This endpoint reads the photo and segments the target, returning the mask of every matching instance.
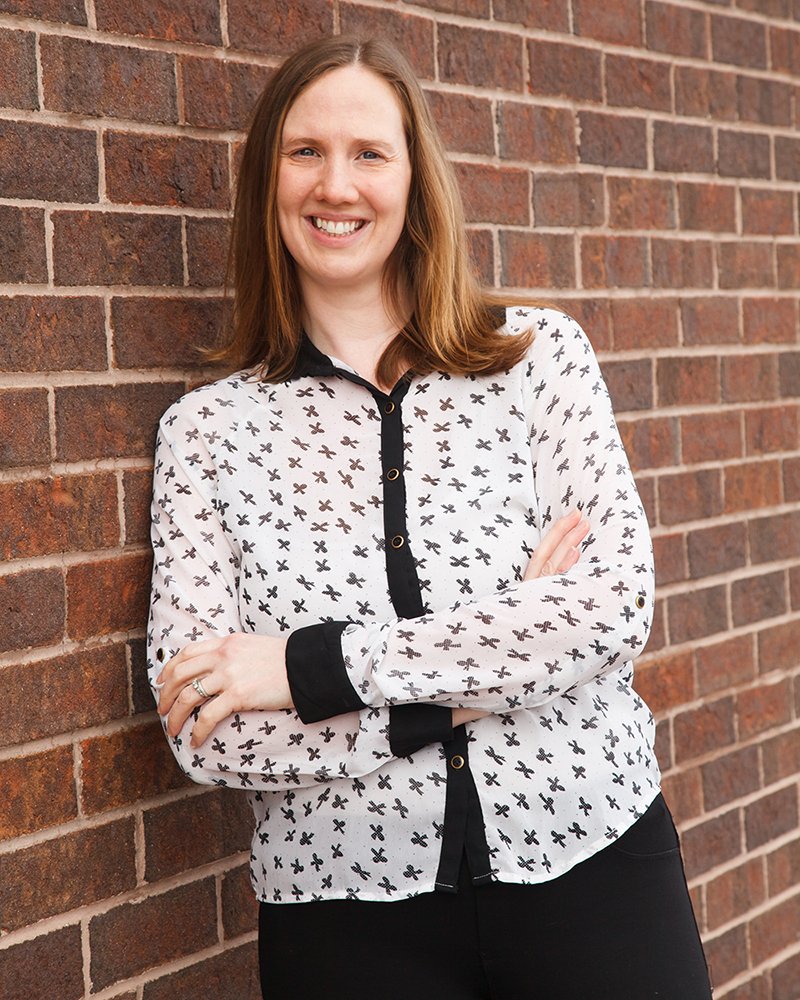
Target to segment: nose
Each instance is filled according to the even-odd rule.
[[[353,203],[357,201],[359,197],[353,174],[353,166],[346,157],[334,156],[328,156],[323,160],[314,195],[321,201],[331,204]]]

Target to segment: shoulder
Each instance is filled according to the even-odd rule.
[[[580,325],[573,317],[554,307],[529,305],[511,305],[506,308],[506,321],[504,329],[511,335],[531,331],[533,335],[528,349],[521,363],[529,375],[533,367],[538,368],[553,362],[558,362],[567,357],[573,359],[580,356],[593,354],[589,339]]]
[[[270,399],[272,387],[260,380],[251,371],[240,371],[213,382],[194,388],[176,400],[162,415],[159,426],[163,434],[175,426],[205,426],[218,430],[228,427],[252,407]]]

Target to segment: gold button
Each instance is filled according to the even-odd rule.
[[[455,755],[450,759],[451,766],[455,769],[461,769],[464,765],[465,762],[463,757],[460,755]]]
[[[398,469],[394,468],[388,470],[386,474],[386,479],[390,481],[394,481],[399,477],[400,473]]]
[[[635,604],[638,609],[643,609],[645,606],[645,599],[643,595],[639,594],[635,599]]]
[[[395,405],[392,401],[388,401],[384,407],[384,413],[391,414],[395,409]]]
[[[404,544],[405,540],[402,535],[395,535],[391,540],[391,546],[396,549],[401,548]]]

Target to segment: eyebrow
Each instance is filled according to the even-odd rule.
[[[296,145],[304,146],[305,145],[314,146],[322,144],[325,142],[318,137],[302,136],[290,136],[283,136],[281,140],[281,147]],[[352,143],[358,146],[381,148],[387,150],[394,150],[394,145],[388,141],[375,138],[353,138]]]

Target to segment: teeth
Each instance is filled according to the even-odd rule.
[[[363,226],[363,221],[336,221],[328,220],[317,217],[313,217],[313,223],[318,229],[331,235],[347,235],[352,233]]]

